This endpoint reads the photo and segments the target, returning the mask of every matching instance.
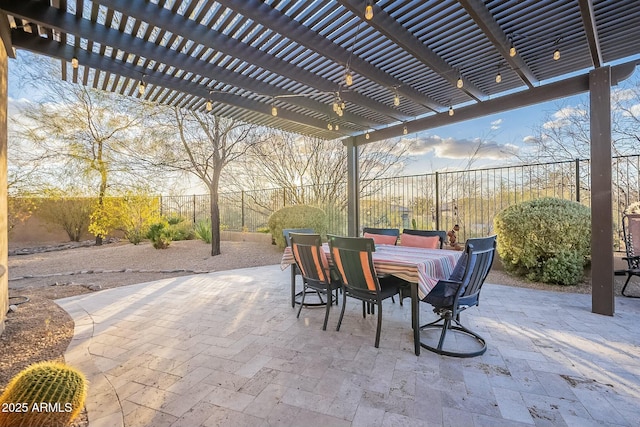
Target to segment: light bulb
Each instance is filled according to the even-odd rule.
[[[351,72],[349,71],[348,70],[345,74],[345,83],[347,86],[351,86],[353,83],[353,76]]]
[[[271,111],[272,116],[274,116],[274,117],[278,115],[278,110],[276,106],[272,106]]]
[[[328,122],[327,127],[329,130],[333,130],[333,126],[330,122],[329,124]]]
[[[452,106],[450,106],[449,113],[448,111],[449,116],[453,116],[454,114],[454,110]]]
[[[364,15],[367,20],[371,20],[373,17],[373,6],[370,4],[368,4],[365,8],[365,15]]]
[[[512,44],[509,50],[509,53],[510,57],[515,57],[517,53],[517,52],[514,46]]]
[[[71,60],[71,64],[74,69],[77,69],[79,65],[79,63],[78,58],[74,56]]]
[[[400,98],[398,94],[396,93],[394,96],[394,100],[393,101],[395,107],[396,105],[396,107],[400,105]]]
[[[146,87],[144,81],[140,81],[138,88],[138,91],[140,95],[144,95]]]
[[[336,131],[339,130],[339,124],[337,124],[336,123],[335,128]]]
[[[370,139],[370,136],[368,132],[365,134],[365,137],[367,140]]]
[[[462,88],[464,84],[462,79],[463,78],[459,77],[456,84],[457,88]]]
[[[339,109],[339,105],[338,102],[334,102],[332,105],[332,107],[333,111],[337,113]]]
[[[206,111],[212,111],[212,102],[211,100],[207,100],[206,107]]]
[[[498,73],[495,78],[496,83],[500,83],[502,80],[501,74],[499,73]]]
[[[408,130],[406,126],[404,126],[403,129],[403,134],[406,135],[408,134]]]
[[[558,60],[560,59],[560,50],[558,49],[556,49],[553,54],[553,59],[557,61]]]

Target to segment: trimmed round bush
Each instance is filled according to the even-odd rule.
[[[575,285],[582,280],[585,266],[589,263],[591,235],[590,209],[578,203],[554,198],[542,198],[516,204],[505,209],[494,218],[494,226],[499,242],[497,250],[507,271],[530,280],[562,285]]]
[[[281,209],[273,213],[268,220],[268,225],[273,238],[279,248],[283,249],[286,245],[282,232],[284,229],[297,228],[309,228],[322,235],[326,233],[327,225],[327,217],[324,211],[319,208],[306,205],[293,205]]]

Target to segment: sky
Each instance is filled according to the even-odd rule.
[[[574,108],[588,101],[588,92],[570,97],[526,107],[432,129],[415,134],[410,134],[405,138],[414,142],[410,160],[406,162],[402,175],[424,174],[439,170],[458,170],[468,168],[480,168],[519,163],[519,158],[514,154],[522,154],[532,148],[526,141],[531,139],[535,129],[551,125],[551,121],[558,120],[566,108]],[[11,73],[11,68],[16,65],[13,61],[28,60],[30,54],[18,51],[18,59],[11,59],[9,65],[9,116],[16,110],[11,106],[38,97],[36,93],[27,91],[20,86],[15,73]],[[640,65],[631,78],[612,88],[612,92],[624,89],[624,85],[634,81],[640,81]],[[482,148],[475,154],[473,163],[469,166],[469,159],[478,146],[479,140],[483,143]]]

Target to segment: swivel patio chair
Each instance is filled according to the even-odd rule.
[[[485,339],[460,323],[460,313],[466,309],[478,305],[481,288],[491,268],[495,254],[496,242],[496,235],[488,237],[468,239],[465,246],[465,250],[448,280],[440,280],[423,301],[433,305],[433,311],[441,318],[420,327],[421,333],[421,346],[438,354],[457,357],[473,357],[483,354],[487,348]],[[451,343],[460,344],[468,341],[475,342],[481,345],[479,349],[468,351],[453,349]],[[431,330],[436,332],[437,344],[425,343],[423,339],[425,330]],[[451,334],[457,335],[451,338]],[[446,338],[450,338],[447,342]]]
[[[336,330],[339,331],[345,311],[347,296],[363,301],[363,317],[366,318],[365,305],[369,306],[378,307],[377,327],[375,342],[375,348],[379,347],[382,319],[382,301],[398,293],[398,280],[392,277],[379,278],[376,273],[371,254],[376,250],[373,239],[367,238],[328,236],[332,259],[342,283],[343,295],[343,303]]]
[[[399,229],[391,228],[379,228],[363,227],[363,236],[369,238],[373,238],[376,245],[377,244],[383,244],[396,245],[398,238],[400,234]]]
[[[291,264],[291,304],[294,308],[296,303],[301,303],[296,299],[301,296],[302,292],[296,293],[296,276],[300,276],[300,272],[296,264]],[[312,229],[304,228],[299,228],[295,229],[283,229],[283,236],[285,240],[286,247],[291,247],[290,236],[291,233],[295,233],[312,234],[316,232]],[[309,305],[323,305],[324,303],[319,293],[318,296],[320,298],[320,302],[316,303],[306,303]]]
[[[305,297],[309,289],[326,295],[327,299],[323,326],[323,330],[326,330],[327,323],[331,305],[333,304],[332,297],[334,291],[336,291],[336,304],[337,302],[337,290],[341,288],[341,284],[338,279],[337,274],[331,270],[322,246],[321,238],[319,234],[304,234],[290,233],[291,245],[292,253],[301,273],[303,281],[303,286],[302,297],[297,315],[298,319],[305,303]]]
[[[439,241],[439,247],[441,250],[446,239],[446,231],[438,230],[426,230],[408,229],[404,229],[402,235],[400,239],[400,246],[415,246],[424,247],[424,245],[421,245],[418,239],[410,238],[412,239],[406,239],[403,241],[405,235],[410,236],[416,236],[429,238],[432,237],[438,237]]]
[[[621,259],[627,261],[628,267],[626,270],[620,270],[616,271],[617,276],[626,274],[627,278],[621,292],[623,296],[634,298],[640,298],[640,295],[631,295],[625,292],[630,280],[634,276],[640,276],[640,214],[632,213],[628,214],[625,214],[622,219],[626,256]]]

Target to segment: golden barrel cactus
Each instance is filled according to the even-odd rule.
[[[69,425],[77,416],[83,408],[87,392],[87,382],[85,376],[79,371],[62,363],[50,361],[33,364],[16,375],[10,382],[0,397],[0,427],[63,427]]]

